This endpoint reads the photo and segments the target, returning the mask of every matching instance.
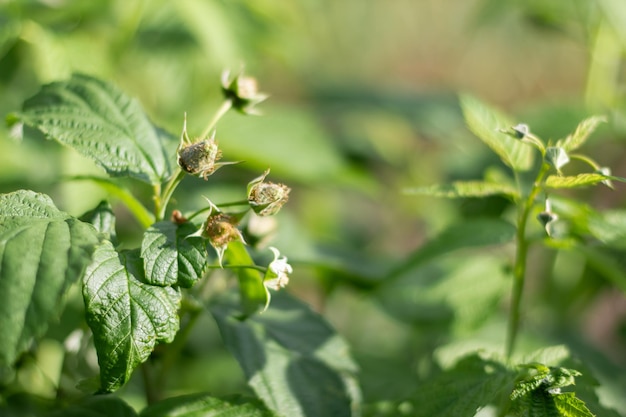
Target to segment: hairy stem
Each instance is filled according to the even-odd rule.
[[[232,99],[226,99],[222,104],[213,117],[208,123],[200,137],[202,141],[209,136],[210,132],[215,126],[220,119],[232,108]]]
[[[521,304],[526,275],[527,255],[528,255],[529,243],[526,237],[526,230],[527,222],[536,198],[542,187],[542,183],[545,176],[549,169],[549,165],[543,164],[529,193],[527,199],[520,203],[517,221],[516,246],[516,252],[513,273],[513,280],[511,304],[507,334],[506,347],[506,355],[509,359],[513,354],[519,331],[519,327],[521,314]]]

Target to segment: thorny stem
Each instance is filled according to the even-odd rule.
[[[538,193],[541,191],[544,178],[549,169],[549,165],[544,163],[538,174],[526,200],[520,202],[517,221],[516,246],[515,265],[514,263],[512,296],[506,344],[506,355],[509,359],[513,353],[519,329],[521,310],[521,303],[526,274],[526,266],[529,243],[526,237],[526,227],[528,219]]]

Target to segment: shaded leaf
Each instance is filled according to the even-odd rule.
[[[163,286],[179,285],[183,287],[191,287],[196,281],[202,277],[207,265],[206,245],[204,239],[195,236],[189,237],[198,229],[191,223],[176,224],[170,221],[164,221],[153,224],[144,234],[141,250],[141,254],[144,264],[146,281],[150,284]]]
[[[30,191],[21,191],[0,195],[0,328],[2,332],[2,342],[0,346],[0,365],[11,365],[20,354],[27,349],[32,341],[44,334],[50,321],[59,317],[64,305],[64,297],[69,287],[81,277],[99,241],[98,233],[91,225],[82,222],[57,209],[48,196]]]
[[[436,377],[427,381],[418,391],[413,399],[416,411],[414,415],[418,417],[434,417],[473,416],[478,409],[491,404],[498,405],[505,401],[515,381],[516,374],[497,361],[484,358],[476,353],[463,359],[452,369],[444,372]]]
[[[100,368],[101,389],[106,392],[114,391],[128,381],[135,367],[147,359],[157,343],[172,341],[178,329],[179,323],[177,312],[180,301],[180,294],[170,287],[159,287],[143,283],[143,263],[137,250],[117,253],[110,242],[105,241],[95,252],[93,261],[86,271],[83,288],[83,294],[86,307],[87,322],[93,332]]]
[[[98,395],[89,397],[76,404],[72,405],[48,416],[49,417],[108,417],[112,416],[119,417],[138,417],[134,409],[120,398],[108,395]]]
[[[254,399],[246,399],[238,397],[218,398],[212,396],[208,394],[200,393],[169,398],[146,408],[140,413],[140,417],[167,417],[171,416],[182,417],[278,417],[278,415],[267,409],[261,401]]]
[[[438,197],[454,198],[477,197],[483,197],[495,195],[503,195],[511,197],[515,197],[519,194],[515,188],[506,184],[495,183],[480,181],[460,181],[449,184],[435,185],[405,189],[405,194],[416,195],[428,195]]]
[[[9,116],[10,123],[22,122],[26,125],[39,129],[48,139],[52,139],[73,148],[83,155],[93,160],[111,176],[129,176],[153,184],[161,183],[170,176],[173,164],[173,152],[176,142],[175,138],[152,124],[137,101],[128,97],[116,87],[90,76],[75,74],[67,81],[57,82],[43,86],[40,92],[25,102],[23,112]]]
[[[558,142],[557,145],[567,151],[572,151],[577,149],[584,144],[590,135],[597,127],[601,123],[605,123],[607,119],[603,116],[593,116],[580,122],[575,131],[563,140]]]
[[[115,217],[111,205],[106,201],[101,201],[97,207],[82,215],[80,219],[93,225],[99,233],[103,234],[105,238],[114,242],[116,238],[115,221]]]
[[[394,278],[413,268],[418,264],[446,253],[465,248],[477,247],[502,244],[510,241],[514,238],[516,231],[515,227],[511,223],[498,219],[472,219],[451,226],[435,237],[429,240],[421,247],[411,254],[399,265],[388,274],[388,278]]]
[[[226,345],[239,362],[252,388],[270,409],[282,416],[296,417],[317,416],[353,416],[358,406],[360,396],[355,377],[356,367],[348,352],[347,345],[322,317],[314,312],[306,305],[284,292],[278,292],[273,298],[272,306],[263,313],[242,321],[237,318],[238,313],[234,297],[224,298],[217,304],[210,306]]]
[[[494,151],[502,160],[506,165],[517,171],[525,171],[531,168],[533,160],[532,147],[507,135],[500,131],[511,128],[515,124],[508,117],[474,97],[469,95],[460,95],[460,102],[466,122],[470,130]]]

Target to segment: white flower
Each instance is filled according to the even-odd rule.
[[[275,290],[278,290],[288,284],[289,280],[288,274],[293,272],[292,266],[287,263],[287,259],[285,256],[281,256],[279,251],[274,247],[268,247],[274,254],[274,260],[269,265],[264,278],[264,285],[268,288]]]

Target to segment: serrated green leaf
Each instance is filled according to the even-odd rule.
[[[109,241],[105,241],[95,252],[93,261],[87,269],[84,280],[83,295],[86,307],[87,322],[93,333],[100,366],[101,390],[107,392],[112,392],[127,382],[136,366],[147,359],[157,343],[172,341],[178,329],[179,323],[177,312],[180,301],[180,294],[171,287],[152,286],[143,282],[143,262],[139,256],[139,250],[117,252]]]
[[[164,286],[178,285],[184,287],[191,287],[197,280],[201,278],[207,266],[206,242],[201,237],[191,236],[198,229],[191,223],[176,224],[170,221],[163,221],[154,224],[146,231],[142,242],[141,253],[144,263],[146,281],[150,284]]]
[[[116,238],[115,221],[115,217],[111,205],[106,201],[101,201],[97,207],[80,216],[80,220],[92,224],[98,232],[103,234],[107,240],[114,242]]]
[[[533,391],[521,398],[514,401],[512,405],[512,415],[516,417],[563,417],[559,412],[555,404],[553,395],[542,389],[538,389]]]
[[[446,371],[434,378],[427,381],[418,391],[413,399],[416,408],[414,416],[419,417],[434,417],[473,416],[479,408],[492,404],[499,405],[509,395],[516,375],[499,362],[483,358],[476,354],[467,357],[460,361],[453,369]]]
[[[279,417],[278,415],[267,409],[261,401],[254,399],[246,399],[239,397],[217,398],[208,394],[199,393],[170,398],[150,406],[145,409],[140,413],[140,417],[169,417],[173,416],[180,417]]]
[[[459,224],[452,225],[437,236],[431,239],[421,247],[411,254],[399,265],[388,274],[389,279],[399,276],[421,263],[439,256],[459,249],[495,245],[500,245],[510,241],[514,238],[516,231],[515,227],[510,223],[500,219],[491,219],[474,219],[463,222]]]
[[[46,417],[108,417],[112,416],[119,417],[137,417],[137,414],[132,407],[125,402],[121,398],[108,395],[99,395],[89,397],[76,404],[72,405],[52,414]]]
[[[505,130],[510,128],[515,124],[508,117],[474,97],[469,95],[460,95],[460,102],[466,122],[470,130],[494,151],[502,160],[506,165],[517,171],[526,171],[532,167],[533,159],[533,151],[532,147],[501,132],[501,130]]]
[[[55,140],[73,148],[83,155],[93,160],[111,176],[129,176],[151,184],[159,184],[171,175],[174,157],[176,138],[152,124],[137,101],[128,97],[116,87],[90,76],[75,74],[67,81],[57,82],[43,86],[40,92],[25,102],[23,111],[14,115],[9,119],[14,123],[18,121],[38,129],[45,134],[46,138]]]
[[[226,345],[240,363],[251,387],[270,409],[282,416],[296,417],[321,416],[348,417],[356,414],[360,396],[355,377],[356,367],[348,352],[347,345],[322,317],[314,312],[306,305],[284,292],[278,292],[273,298],[271,307],[263,313],[243,321],[239,319],[236,298],[224,298],[217,304],[210,306]]]
[[[241,242],[237,241],[229,242],[225,257],[228,263],[233,265],[242,266],[237,271],[241,301],[242,316],[247,317],[253,315],[266,307],[268,302],[268,292],[263,283],[263,278],[259,271],[251,268],[246,268],[246,266],[254,267],[255,264],[246,249],[245,245]]]
[[[21,353],[27,349],[31,342],[44,334],[50,321],[59,317],[64,305],[64,297],[69,287],[81,277],[99,241],[98,233],[91,225],[82,222],[57,209],[48,196],[30,191],[18,191],[13,193],[0,195],[0,328],[2,332],[2,342],[0,346],[0,365],[11,365]]]
[[[514,198],[518,195],[517,190],[513,187],[506,184],[502,184],[480,181],[460,181],[449,184],[435,185],[405,189],[405,194],[416,195],[426,195],[438,197],[453,198],[479,197],[483,197],[495,195],[503,195]]]
[[[551,175],[546,178],[544,185],[548,188],[558,189],[563,188],[572,188],[597,184],[608,179],[613,179],[615,178],[596,173],[584,173],[573,176],[567,176]]]
[[[569,152],[577,149],[585,143],[588,138],[595,130],[600,123],[606,122],[606,118],[603,116],[593,116],[584,120],[579,124],[574,132],[566,137],[564,140],[557,142],[557,145]]]
[[[564,417],[595,417],[591,412],[586,406],[584,402],[576,397],[574,393],[562,393],[554,396],[554,402],[557,409],[561,414],[560,415]]]

